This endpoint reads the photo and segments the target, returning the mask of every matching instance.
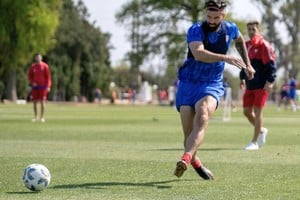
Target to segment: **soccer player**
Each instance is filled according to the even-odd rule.
[[[297,93],[296,95],[297,84],[296,80],[292,77],[290,77],[289,88],[289,90],[288,95],[290,104],[292,108],[292,111],[295,112],[297,111],[298,107],[297,98],[296,100]]]
[[[34,117],[31,122],[37,122],[39,119],[41,122],[45,122],[44,116],[45,108],[46,104],[47,94],[50,90],[51,84],[51,78],[50,71],[48,65],[44,62],[42,60],[42,55],[40,54],[36,54],[35,57],[35,63],[32,64],[29,70],[28,74],[28,78],[30,83],[31,89],[31,97],[33,101]],[[37,117],[37,103],[40,102],[41,104],[40,118]]]
[[[248,55],[254,68],[256,72],[252,80],[248,80],[244,70],[241,70],[240,76],[241,80],[241,87],[247,86],[243,97],[243,110],[244,114],[248,120],[254,127],[254,133],[251,142],[243,149],[248,150],[257,150],[265,144],[267,135],[268,129],[263,127],[263,109],[268,98],[268,95],[272,88],[276,77],[276,70],[275,55],[273,49],[269,43],[262,36],[259,31],[259,22],[255,20],[247,23],[247,29],[250,40],[246,42],[246,44],[248,51]]]
[[[289,98],[289,85],[287,80],[285,80],[281,87],[280,94],[278,102],[278,111],[282,110],[281,109],[281,104],[283,103],[286,109]]]
[[[178,178],[182,176],[187,167],[191,164],[200,177],[209,180],[213,179],[213,174],[206,168],[205,168],[197,155],[197,150],[204,139],[205,130],[208,125],[208,121],[218,107],[220,101],[220,97],[224,94],[224,89],[222,81],[225,62],[240,68],[245,68],[250,80],[255,72],[252,67],[249,60],[244,40],[237,26],[231,22],[225,21],[226,12],[226,2],[223,0],[207,0],[205,3],[206,21],[193,24],[189,29],[187,33],[188,54],[185,63],[179,68],[178,75],[179,83],[176,98],[176,107],[180,114],[181,121],[184,135],[184,152],[181,158],[177,163],[174,173]],[[228,49],[232,40],[235,40],[235,45],[242,58],[234,56],[226,55]]]

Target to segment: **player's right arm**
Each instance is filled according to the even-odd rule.
[[[36,86],[36,84],[34,78],[33,67],[32,64],[28,72],[28,79],[31,87],[32,86]]]
[[[196,60],[209,63],[218,62],[223,61],[233,65],[241,69],[244,68],[246,68],[246,66],[243,60],[240,58],[234,56],[222,54],[214,53],[210,51],[205,49],[203,43],[198,41],[194,41],[189,43],[189,47],[195,59]]]
[[[49,93],[51,89],[51,83],[52,85],[51,79],[51,75],[49,67],[46,63],[45,65],[45,69],[46,68],[45,72],[45,76],[47,83],[47,89]]]

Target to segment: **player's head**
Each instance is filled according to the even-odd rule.
[[[207,20],[210,30],[210,31],[214,31],[218,30],[219,27],[223,19],[224,21],[226,14],[226,7],[227,5],[225,0],[206,0],[205,5],[206,14]]]
[[[259,34],[259,21],[257,20],[252,20],[248,22],[247,25],[247,30],[249,37],[249,38],[253,38],[256,34]]]
[[[35,54],[35,61],[39,63],[40,62],[42,61],[42,55],[40,53],[36,53],[38,54]]]

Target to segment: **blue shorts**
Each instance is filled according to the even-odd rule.
[[[296,99],[296,90],[290,90],[288,95],[290,99]]]
[[[210,83],[204,82],[196,82],[198,83],[186,82],[187,81],[182,82],[180,81],[178,85],[178,87],[176,97],[176,107],[178,111],[180,110],[180,106],[190,106],[194,108],[195,104],[201,99],[206,96],[210,96],[214,97],[217,101],[217,105],[219,105],[220,97],[224,95],[224,88],[222,82],[214,82]]]

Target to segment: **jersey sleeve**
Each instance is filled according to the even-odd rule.
[[[31,86],[34,82],[33,71],[33,65],[31,65],[31,67],[29,68],[28,75],[28,79]]]
[[[232,39],[237,39],[240,35],[240,33],[238,27],[235,23],[231,22],[228,22],[227,24],[229,35],[231,35]]]
[[[45,70],[46,73],[47,87],[50,88],[52,83],[51,80],[51,75],[50,70],[48,65],[46,63],[46,69],[48,70]]]
[[[203,40],[203,32],[201,27],[201,23],[196,23],[192,25],[189,29],[187,33],[187,43],[193,42],[196,41],[202,42]]]
[[[267,75],[267,80],[268,82],[273,83],[275,81],[276,75],[276,69],[275,54],[272,47],[269,43],[265,41],[264,44],[262,54],[262,61],[265,66]]]
[[[273,61],[275,61],[275,54],[272,47],[269,43],[265,42],[264,41],[262,56],[262,61],[264,65],[265,65],[270,62]]]

